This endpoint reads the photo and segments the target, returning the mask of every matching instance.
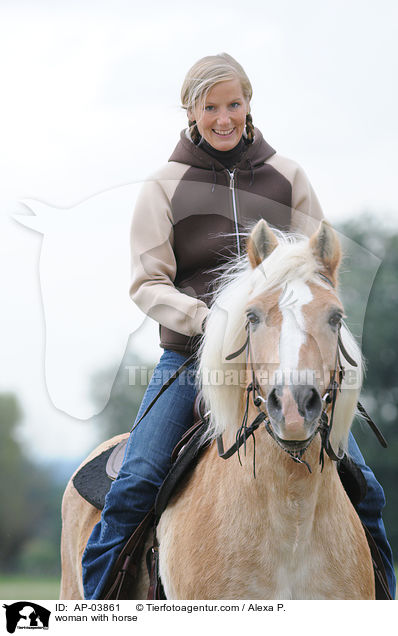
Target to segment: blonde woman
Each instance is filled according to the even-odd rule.
[[[310,235],[317,227],[322,214],[318,200],[304,172],[298,164],[279,155],[253,126],[250,110],[252,87],[241,65],[228,54],[203,57],[188,72],[181,91],[182,106],[187,112],[188,124],[167,164],[144,183],[133,217],[131,236],[132,271],[131,298],[144,312],[159,323],[161,346],[164,350],[147,389],[136,420],[140,419],[162,384],[196,351],[208,310],[213,282],[217,274],[211,272],[233,254],[243,254],[242,230],[262,217],[281,230],[291,230]],[[169,468],[172,449],[192,423],[192,409],[197,390],[195,384],[195,362],[191,361],[175,382],[164,392],[130,435],[122,467],[107,496],[101,520],[94,528],[83,556],[83,583],[86,598],[100,598],[114,563],[127,539],[153,505],[158,490]],[[361,505],[360,516],[373,533],[385,562],[390,586],[395,587],[390,548],[385,535],[381,512],[384,502],[383,491],[364,461],[351,435],[350,452],[362,469],[368,484],[368,495]]]

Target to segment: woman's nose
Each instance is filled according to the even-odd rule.
[[[230,117],[229,113],[227,109],[220,111],[218,115],[218,124],[224,124],[229,123],[230,119]]]

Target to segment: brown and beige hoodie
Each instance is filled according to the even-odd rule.
[[[212,284],[217,275],[210,270],[224,263],[231,256],[244,251],[244,238],[239,234],[262,218],[278,229],[310,235],[316,228],[323,215],[319,202],[302,168],[295,162],[279,155],[264,139],[260,131],[255,129],[254,142],[248,145],[239,162],[231,171],[200,147],[192,142],[187,131],[182,131],[179,141],[167,164],[144,183],[134,211],[131,229],[132,276],[130,296],[142,311],[159,323],[161,347],[188,354],[195,348],[211,298]]]

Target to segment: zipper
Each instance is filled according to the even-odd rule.
[[[241,254],[240,243],[237,215],[236,195],[235,188],[235,168],[232,172],[228,170],[230,178],[230,183],[229,187],[231,191],[232,195],[232,203],[234,219],[236,236],[237,247],[239,256]]]

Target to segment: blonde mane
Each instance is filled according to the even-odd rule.
[[[198,381],[202,390],[207,409],[211,411],[211,425],[206,438],[213,439],[222,434],[230,432],[234,436],[237,427],[240,423],[245,391],[248,381],[244,372],[246,365],[246,351],[228,362],[225,357],[238,350],[245,341],[246,308],[251,299],[263,293],[268,292],[298,278],[307,283],[311,282],[323,287],[328,286],[319,276],[320,266],[312,252],[307,237],[284,233],[273,230],[278,239],[278,245],[266,259],[257,267],[253,269],[247,256],[239,257],[230,262],[227,267],[219,270],[220,275],[207,321],[206,328],[199,351]],[[331,438],[332,447],[347,449],[348,434],[355,412],[362,379],[363,364],[360,350],[354,338],[346,326],[342,327],[342,335],[344,346],[353,359],[357,361],[358,367],[352,367],[344,359],[343,364],[349,375],[347,383],[347,374],[336,404],[335,420]]]

